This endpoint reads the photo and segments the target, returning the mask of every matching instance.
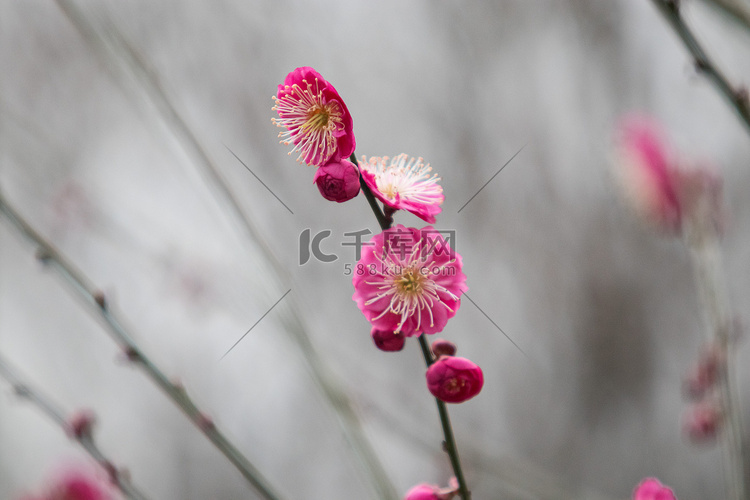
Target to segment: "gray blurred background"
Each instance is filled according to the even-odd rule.
[[[270,98],[286,74],[297,66],[312,66],[337,87],[353,115],[358,156],[409,154],[424,157],[441,176],[446,198],[436,228],[455,229],[473,304],[467,300],[442,334],[485,370],[486,384],[478,398],[450,409],[474,499],[626,498],[642,477],[654,475],[673,487],[681,500],[719,498],[722,490],[719,448],[690,446],[681,435],[681,379],[702,347],[702,321],[685,246],[645,229],[621,202],[611,169],[611,131],[621,113],[641,109],[663,120],[683,154],[715,163],[724,174],[728,225],[723,248],[732,304],[741,318],[750,297],[750,197],[750,138],[719,96],[695,72],[680,43],[648,0],[358,1],[87,1],[65,2],[0,0],[0,190],[104,291],[147,353],[177,379],[287,498],[375,498],[330,407],[312,381],[305,356],[283,327],[283,317],[298,312],[319,352],[351,398],[399,495],[418,482],[446,483],[450,475],[433,401],[425,389],[423,360],[414,340],[400,353],[381,353],[371,343],[367,322],[356,307],[345,265],[355,258],[342,233],[378,227],[363,196],[341,205],[325,201],[312,184],[313,168],[297,164],[277,138]],[[153,499],[257,498],[235,471],[138,370],[124,363],[116,345],[56,275],[34,261],[34,249],[3,220],[0,224],[0,350],[67,409],[90,407],[99,415],[98,442]],[[0,499],[35,489],[59,464],[88,459],[35,408],[15,398],[0,380]],[[704,4],[686,1],[686,15],[733,81],[750,81],[750,34]],[[165,109],[160,95],[169,100],[220,172],[258,232],[251,238]],[[334,263],[298,262],[299,234],[331,229],[322,250],[340,256]],[[750,354],[745,341],[738,354],[742,389],[746,395]],[[222,355],[290,288],[292,292],[223,359]],[[459,210],[521,147],[521,153],[458,214]],[[288,211],[227,149],[231,149],[288,206]],[[416,216],[398,213],[396,222],[422,227]],[[280,276],[269,262],[268,248],[286,271]],[[520,351],[483,315],[482,311],[516,342]],[[83,15],[75,23],[71,5]],[[80,30],[82,18],[94,31]]]

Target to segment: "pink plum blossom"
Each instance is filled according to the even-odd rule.
[[[355,141],[351,116],[345,104],[334,87],[311,67],[300,67],[288,74],[283,84],[279,85],[273,110],[277,111],[279,117],[272,120],[277,126],[286,129],[279,134],[283,144],[294,146],[291,152],[299,153],[297,160],[311,165],[320,166],[332,161],[348,158],[355,150]]]
[[[438,500],[439,498],[436,493],[439,487],[423,483],[418,485],[417,485],[409,490],[403,500]]]
[[[332,161],[318,168],[313,180],[317,185],[322,196],[328,200],[340,203],[347,201],[355,197],[359,193],[360,189],[359,171],[353,163],[346,159],[342,159],[337,161]]]
[[[678,500],[677,499],[672,490],[660,483],[659,479],[653,478],[646,478],[634,489],[632,499],[635,500]]]
[[[483,374],[481,368],[466,358],[451,356],[440,356],[428,369],[426,375],[428,389],[436,398],[448,403],[460,403],[472,398],[481,391],[484,381]]]
[[[406,494],[403,500],[450,500],[457,494],[459,487],[455,477],[450,480],[448,487],[442,488],[436,485],[431,485],[426,483],[422,483],[411,488]]]
[[[368,160],[363,156],[360,168],[363,179],[374,195],[390,208],[397,210],[402,209],[410,212],[431,224],[436,222],[435,216],[442,210],[440,206],[444,200],[442,187],[436,182],[441,179],[435,174],[431,174],[431,167],[423,162],[423,158],[410,158],[405,154],[400,154],[392,159],[389,164],[389,157],[372,157]]]
[[[405,344],[405,336],[401,333],[396,333],[392,331],[384,331],[373,328],[371,331],[371,336],[377,348],[386,352],[392,352],[401,351]]]
[[[462,262],[460,255],[450,248],[444,238],[431,225],[418,230],[398,225],[373,237],[363,250],[361,258],[353,271],[354,300],[374,329],[393,332],[400,332],[407,336],[415,336],[421,333],[432,334],[442,331],[449,319],[455,315],[460,305],[460,295],[468,289],[465,283],[466,277],[461,270]]]
[[[651,118],[638,115],[630,115],[623,118],[619,124],[617,138],[617,154],[619,162],[619,172],[629,199],[634,208],[644,219],[669,232],[675,232],[680,229],[682,220],[682,209],[679,198],[676,175],[675,162],[668,142],[659,125]]]
[[[21,500],[112,500],[120,497],[115,495],[113,488],[107,480],[97,475],[95,471],[87,468],[71,468],[65,470],[58,474],[56,478],[51,481],[43,493],[39,495],[22,497]]]

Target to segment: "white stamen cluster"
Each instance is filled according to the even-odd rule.
[[[383,196],[394,202],[401,200],[424,204],[431,204],[442,201],[442,188],[437,182],[441,178],[436,174],[431,174],[432,168],[423,162],[423,158],[410,158],[405,153],[395,156],[388,165],[389,157],[372,157],[368,160],[363,157],[362,168],[373,174],[376,182],[377,188]]]
[[[390,303],[375,320],[379,319],[389,312],[400,316],[400,320],[394,333],[399,333],[405,322],[408,318],[416,314],[417,319],[416,332],[421,329],[421,319],[423,310],[427,309],[430,317],[430,327],[434,327],[433,307],[442,305],[452,312],[454,311],[440,300],[438,292],[443,292],[454,300],[458,300],[457,296],[435,281],[432,276],[443,272],[444,268],[456,260],[450,260],[439,266],[430,258],[434,251],[434,244],[426,254],[423,246],[416,243],[408,254],[399,255],[392,249],[384,249],[382,256],[376,254],[379,268],[378,281],[368,281],[367,284],[377,286],[380,292],[364,304],[369,305],[385,297],[390,297]]]
[[[336,101],[327,102],[323,96],[316,77],[314,85],[304,80],[304,88],[298,84],[285,87],[286,92],[281,98],[273,97],[275,105],[272,109],[278,112],[280,118],[272,118],[273,123],[277,126],[286,129],[278,134],[282,144],[295,145],[289,154],[300,152],[296,161],[319,165],[324,163],[334,154],[336,147],[336,137],[334,133],[344,129],[344,113],[340,104]]]

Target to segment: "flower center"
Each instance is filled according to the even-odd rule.
[[[398,194],[398,190],[396,186],[392,183],[387,183],[382,186],[378,186],[380,190],[383,195],[390,199],[395,199],[396,195]]]
[[[368,163],[363,157],[363,167],[374,175],[377,189],[387,200],[394,201],[398,198],[402,201],[406,200],[417,203],[434,204],[442,204],[442,188],[437,182],[440,178],[435,174],[431,173],[432,169],[429,165],[424,163],[422,158],[410,158],[405,154],[399,154],[388,164],[389,157],[372,157]]]
[[[309,164],[321,165],[327,161],[336,150],[336,138],[345,128],[344,119],[346,114],[338,101],[325,99],[323,92],[319,90],[316,82],[314,86],[309,82],[304,82],[305,87],[295,84],[287,89],[287,93],[280,98],[274,97],[276,103],[273,109],[279,113],[279,118],[271,119],[276,125],[286,129],[279,134],[283,144],[294,145],[292,152],[299,152],[298,161],[303,161]]]
[[[395,280],[396,287],[399,293],[403,295],[417,295],[422,294],[424,277],[419,272],[412,269],[409,269],[399,278]]]
[[[328,125],[329,121],[329,110],[324,106],[316,105],[309,109],[307,115],[307,119],[303,127],[308,131],[325,129]]]

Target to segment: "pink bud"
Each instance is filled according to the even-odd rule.
[[[313,180],[317,185],[322,196],[328,200],[340,203],[347,201],[357,196],[360,190],[359,171],[353,163],[343,158],[342,160],[330,162],[318,168],[316,172]]]
[[[460,403],[472,398],[481,391],[484,380],[481,368],[466,358],[451,356],[440,356],[428,369],[426,375],[428,389],[436,398],[449,403]]]
[[[676,232],[681,228],[682,209],[675,184],[675,173],[674,164],[669,145],[658,123],[649,117],[632,115],[622,119],[618,127],[617,142],[617,153],[619,165],[619,173],[632,206],[643,218],[665,231]]]
[[[69,470],[52,483],[49,492],[43,497],[47,500],[110,500],[114,497],[112,488],[100,478],[92,472],[85,472],[82,470]]]
[[[450,482],[450,486],[445,488],[441,488],[435,485],[424,483],[418,485],[409,490],[403,500],[450,500],[458,493],[458,484],[455,478],[452,478]]]
[[[443,355],[448,356],[452,356],[456,354],[457,349],[455,344],[446,340],[442,339],[437,339],[432,342],[431,348],[436,357]]]
[[[720,370],[723,366],[725,361],[724,356],[719,347],[715,345],[711,345],[704,349],[700,356],[698,361],[691,369],[684,382],[684,391],[688,397],[695,399],[701,397],[717,383],[719,376]]]
[[[717,403],[710,401],[705,401],[692,405],[687,411],[683,423],[683,429],[691,442],[698,444],[712,443],[716,438],[718,432],[723,422],[722,412]]]
[[[646,478],[633,490],[633,500],[677,500],[672,490],[664,485],[656,478]]]
[[[437,487],[424,483],[416,486],[409,490],[403,500],[438,500],[436,493]]]
[[[90,437],[92,432],[95,421],[95,416],[93,412],[89,410],[80,410],[72,415],[68,420],[67,424],[68,426],[68,431],[71,437],[79,439],[86,437]]]
[[[403,349],[405,342],[405,336],[401,333],[396,333],[389,331],[380,330],[373,328],[371,331],[372,338],[377,348],[383,351],[392,352],[400,351]]]

